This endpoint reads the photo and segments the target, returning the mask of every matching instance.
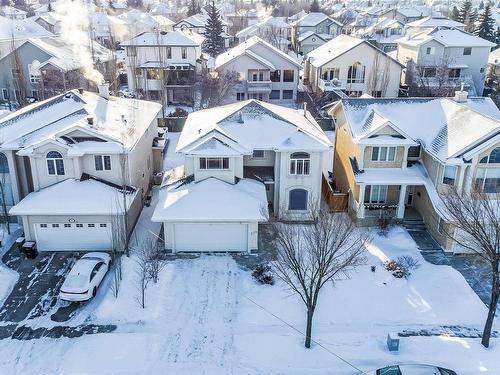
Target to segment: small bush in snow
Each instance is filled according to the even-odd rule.
[[[274,277],[272,273],[271,267],[268,265],[262,264],[258,264],[252,274],[255,280],[261,284],[265,284],[272,285],[274,284]]]
[[[396,261],[392,260],[393,261],[388,261],[384,263],[385,267],[387,271],[396,271],[394,270],[398,269],[398,263]]]
[[[408,255],[404,255],[397,258],[396,260],[399,266],[399,267],[404,274],[404,277],[407,278],[411,275],[413,271],[420,267],[420,263],[418,259],[415,258]]]

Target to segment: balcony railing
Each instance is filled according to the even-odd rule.
[[[394,218],[397,216],[398,206],[397,204],[374,204],[364,203],[364,211],[365,217],[389,218]]]
[[[269,93],[271,90],[272,81],[247,81],[247,91],[251,93]]]
[[[346,87],[346,80],[335,79],[329,80],[320,79],[319,82],[319,88],[323,91],[331,91],[341,89],[345,89]]]

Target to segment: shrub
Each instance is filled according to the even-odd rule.
[[[398,263],[396,261],[392,260],[393,261],[388,261],[384,263],[386,270],[391,271],[396,271],[394,270],[398,269]]]
[[[272,273],[271,267],[268,265],[262,264],[258,264],[252,274],[252,275],[257,282],[261,284],[265,284],[272,285],[274,284],[274,277]]]
[[[171,112],[166,116],[170,117],[186,117],[188,116],[188,112],[185,110],[179,107],[177,107],[176,106],[175,111]]]
[[[420,267],[420,263],[419,260],[408,255],[404,255],[397,258],[396,260],[399,266],[399,267],[404,274],[404,277],[407,278],[411,275],[413,271]]]

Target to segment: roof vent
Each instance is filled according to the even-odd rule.
[[[468,92],[464,90],[464,86],[462,82],[461,88],[459,91],[455,91],[454,100],[458,103],[466,103],[468,99]]]
[[[238,114],[238,123],[244,123],[244,121],[242,111],[239,111]]]
[[[81,96],[84,92],[84,89],[81,87],[77,89],[79,90],[78,91]]]
[[[88,125],[92,126],[94,125],[94,121],[93,117],[88,117],[87,120]]]

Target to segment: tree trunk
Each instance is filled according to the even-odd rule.
[[[306,335],[305,346],[306,348],[310,348],[311,346],[312,332],[312,325],[314,310],[309,308],[308,307],[307,316]]]
[[[483,332],[481,344],[488,349],[493,324],[497,307],[499,296],[500,289],[499,280],[499,274],[498,269],[493,272],[491,297],[489,307],[488,315]]]

